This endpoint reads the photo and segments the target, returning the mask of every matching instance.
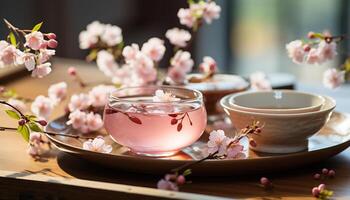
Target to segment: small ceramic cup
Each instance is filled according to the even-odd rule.
[[[293,90],[275,90],[271,91],[245,92],[234,94],[229,100],[231,107],[239,110],[251,112],[264,113],[289,114],[287,113],[302,113],[316,111],[320,110],[325,101],[324,97],[317,95],[309,93],[301,92]]]
[[[234,126],[238,129],[244,128],[249,123],[252,121],[258,121],[264,125],[263,129],[260,135],[252,136],[257,143],[257,147],[249,147],[256,151],[268,153],[292,153],[302,151],[308,149],[308,139],[322,128],[328,120],[336,104],[335,100],[330,97],[325,96],[325,104],[317,111],[302,113],[279,114],[271,113],[264,113],[252,112],[240,110],[232,106],[230,102],[232,95],[228,95],[220,100],[221,105],[229,116]]]

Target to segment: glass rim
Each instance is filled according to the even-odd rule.
[[[171,104],[188,103],[192,103],[197,101],[201,101],[203,104],[203,95],[199,90],[193,89],[177,86],[163,85],[159,86],[155,85],[151,85],[149,86],[135,86],[119,88],[110,93],[109,96],[108,103],[112,100],[129,103],[138,103],[157,104]],[[183,90],[195,93],[193,98],[186,99],[182,99],[181,96],[179,101],[161,102],[148,101],[130,100],[126,100],[122,98],[118,97],[117,97],[113,94],[117,92],[122,92],[123,90],[138,89],[153,89],[157,90],[158,89],[163,89],[161,88],[168,89]]]

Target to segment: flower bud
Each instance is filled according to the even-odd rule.
[[[318,198],[320,194],[320,189],[319,191],[318,187],[314,187],[312,190],[312,195],[317,198]]]
[[[46,41],[42,42],[42,43],[39,48],[42,49],[46,49],[48,44],[48,43],[49,42]]]
[[[19,125],[21,126],[25,125],[26,121],[25,119],[20,119],[18,122]]]
[[[327,175],[329,171],[327,168],[323,168],[322,170],[322,174]]]
[[[270,186],[271,184],[270,180],[268,178],[264,177],[263,176],[260,180],[261,186],[262,184],[265,188]]]
[[[324,185],[326,184],[320,184],[318,187],[318,189],[320,192],[324,190],[326,186]]]
[[[185,184],[186,180],[184,176],[183,175],[179,175],[176,180],[177,184],[181,185]]]
[[[58,44],[58,42],[56,40],[52,39],[51,38],[48,42],[48,46],[51,48],[56,48]]]
[[[314,174],[313,178],[316,180],[320,179],[321,177],[322,176],[318,173]]]
[[[54,33],[47,33],[45,36],[49,39],[56,39],[56,34]]]
[[[74,76],[75,76],[77,72],[75,67],[69,67],[67,71],[69,75]]]
[[[315,38],[315,33],[313,32],[309,32],[307,36],[310,40],[311,39]]]
[[[335,175],[335,170],[329,170],[328,175],[329,177],[333,178]]]
[[[42,126],[46,126],[47,125],[47,121],[43,120],[38,120],[40,121],[36,121]]]
[[[305,52],[309,52],[311,49],[311,48],[309,44],[305,44],[303,47],[303,48]]]

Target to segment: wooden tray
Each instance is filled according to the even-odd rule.
[[[247,158],[243,159],[225,160],[207,160],[193,167],[193,175],[217,176],[224,175],[255,173],[272,171],[276,172],[298,167],[320,161],[328,158],[337,154],[350,146],[350,115],[342,113],[335,112],[323,129],[309,139],[309,147],[307,151],[289,154],[269,154],[259,153],[249,150],[247,142],[243,141]],[[207,134],[204,134],[202,138],[191,146],[186,148],[175,156],[162,158],[155,158],[139,156],[131,153],[128,149],[113,142],[104,130],[89,136],[104,135],[106,142],[113,145],[113,150],[111,154],[105,154],[82,149],[83,140],[60,136],[47,136],[60,150],[105,166],[135,172],[158,174],[163,174],[174,168],[189,162],[193,162],[203,157],[202,151],[206,148]],[[48,131],[63,133],[77,134],[66,123],[67,119],[63,116],[49,123],[46,129]]]

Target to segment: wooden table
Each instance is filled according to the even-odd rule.
[[[233,199],[314,199],[311,195],[311,188],[319,184],[312,177],[314,173],[319,171],[324,167],[335,169],[337,174],[335,178],[326,181],[327,186],[334,191],[336,199],[350,199],[350,149],[326,161],[310,166],[280,173],[270,174],[259,174],[247,176],[233,176],[212,178],[198,177],[191,177],[193,183],[184,186],[180,192],[171,192],[154,189],[157,182],[161,177],[152,175],[136,174],[105,168],[61,152],[55,152],[51,158],[35,162],[26,152],[27,145],[23,140],[20,135],[14,132],[0,132],[0,199],[78,199],[82,198],[93,199],[163,199],[167,198],[184,199]],[[33,98],[40,94],[47,95],[47,85],[64,80],[69,84],[69,93],[78,91],[79,87],[66,74],[66,69],[73,65],[77,67],[86,80],[105,81],[105,77],[92,66],[80,61],[57,59],[54,64],[54,73],[42,79],[34,79],[29,76],[8,82],[5,87],[14,88],[20,95]],[[267,176],[273,181],[274,189],[270,191],[265,190],[260,187],[259,180],[261,176]],[[0,115],[1,125],[8,126],[15,126],[16,122],[7,118],[2,111]],[[52,118],[59,116],[63,110],[64,103],[55,110]]]

